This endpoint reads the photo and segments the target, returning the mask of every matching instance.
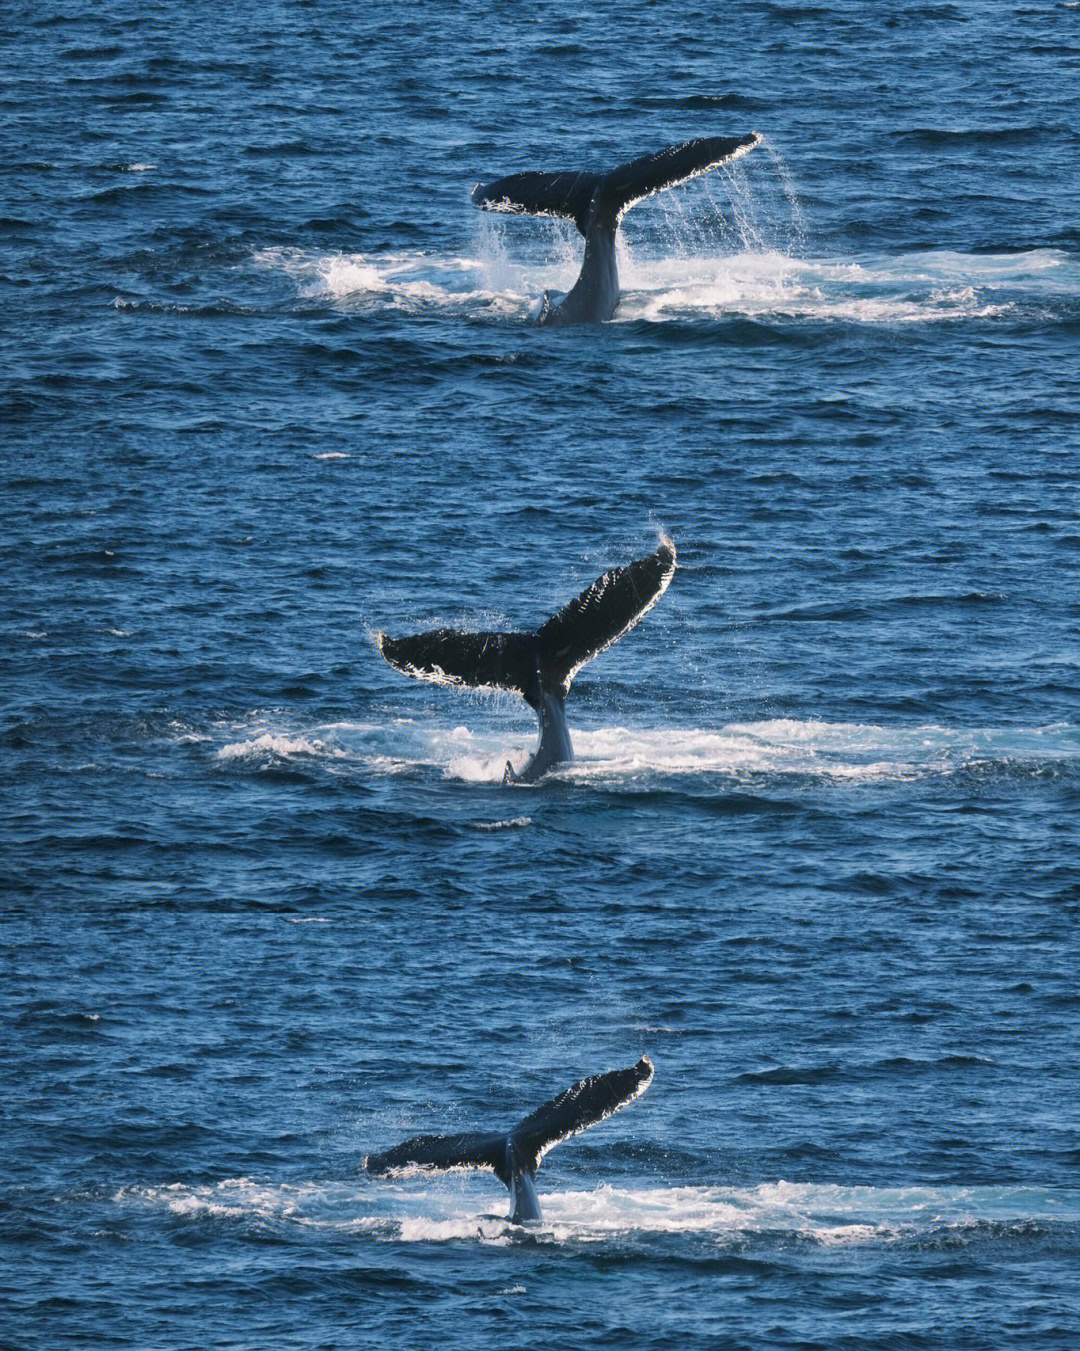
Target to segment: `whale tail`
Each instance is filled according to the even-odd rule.
[[[583,1078],[532,1112],[508,1132],[420,1135],[364,1160],[364,1170],[379,1175],[411,1167],[442,1170],[484,1168],[492,1170],[511,1193],[513,1224],[542,1218],[533,1180],[543,1158],[556,1145],[603,1120],[644,1093],[652,1081],[655,1069],[647,1056],[642,1056],[635,1065]]]
[[[445,628],[395,639],[379,632],[375,642],[384,658],[403,674],[436,683],[516,692],[538,709],[546,692],[564,700],[576,672],[635,626],[666,590],[675,571],[675,545],[665,535],[653,553],[607,572],[534,632],[466,632]]]
[[[516,173],[473,188],[471,201],[483,210],[557,217],[573,220],[582,235],[586,235],[590,222],[614,226],[625,211],[644,198],[680,184],[709,171],[753,148],[761,140],[758,132],[742,136],[698,138],[667,147],[655,153],[643,155],[604,174],[569,171]]]
[[[632,628],[667,589],[675,570],[675,546],[665,535],[655,552],[606,573],[534,632],[465,632],[446,628],[395,639],[379,632],[374,641],[386,660],[404,674],[436,683],[508,691],[519,694],[538,712],[540,743],[523,771],[517,775],[508,763],[504,782],[534,782],[551,768],[574,759],[563,705],[576,672]]]

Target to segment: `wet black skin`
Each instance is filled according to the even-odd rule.
[[[575,324],[608,322],[613,317],[619,304],[620,294],[615,245],[617,222],[601,218],[594,208],[590,213],[585,239],[585,250],[581,272],[574,286],[560,304],[552,305],[550,292],[545,292],[543,308],[537,322],[539,327],[556,327]]]
[[[516,773],[508,760],[504,777],[504,783],[532,784],[553,768],[573,760],[574,756],[566,718],[564,700],[560,694],[547,690],[543,690],[536,705],[540,728],[540,744],[521,773]]]

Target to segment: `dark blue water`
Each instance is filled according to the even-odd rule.
[[[740,3],[711,7],[451,4],[9,4],[3,10],[0,202],[2,493],[3,1028],[0,1339],[5,1347],[1074,1348],[1080,1339],[1080,422],[1080,12],[1074,4]],[[661,528],[677,541],[681,570],[642,626],[580,673],[568,706],[578,762],[532,790],[500,786],[507,754],[520,766],[536,737],[525,705],[407,682],[382,662],[370,638],[440,624],[533,626],[605,569],[651,550]],[[728,169],[637,207],[623,223],[621,311],[606,327],[542,332],[530,326],[543,290],[572,284],[581,245],[555,221],[480,217],[467,198],[476,180],[525,168],[602,168],[674,140],[755,130],[767,143]],[[546,1158],[539,1229],[509,1228],[505,1193],[488,1174],[366,1178],[362,1157],[416,1131],[504,1126],[577,1077],[647,1052],[657,1071],[646,1097]]]

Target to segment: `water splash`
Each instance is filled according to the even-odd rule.
[[[807,256],[805,216],[793,178],[775,145],[763,138],[758,153],[743,156],[709,174],[641,202],[625,216],[616,241],[623,294],[615,321],[673,321],[746,317],[761,321],[902,324],[990,320],[1013,314],[1052,318],[1057,309],[1071,314],[1080,300],[1080,261],[1063,250],[1041,249],[1005,254],[963,254],[946,250],[834,259]],[[296,249],[270,248],[254,255],[257,267],[284,272],[296,283],[300,300],[362,310],[392,310],[421,314],[439,311],[518,322],[536,317],[543,292],[566,293],[580,272],[581,236],[569,221],[477,212],[472,214],[473,248],[469,254],[438,256],[416,251],[372,254],[311,253]]]
[[[620,231],[624,247],[644,259],[663,258],[682,260],[739,255],[773,254],[792,259],[805,251],[805,220],[794,181],[777,149],[764,137],[755,153],[744,155],[699,178],[643,201],[624,217]]]

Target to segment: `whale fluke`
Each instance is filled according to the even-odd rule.
[[[600,212],[615,215],[616,220],[633,205],[658,192],[670,189],[710,171],[755,147],[761,141],[758,132],[741,136],[699,138],[667,147],[658,152],[644,155],[617,168],[602,177],[595,194],[596,205]]]
[[[537,1108],[520,1122],[511,1133],[517,1153],[531,1172],[535,1172],[546,1154],[558,1144],[602,1121],[644,1093],[654,1077],[654,1066],[648,1056],[642,1056],[633,1066],[593,1075],[577,1082]]]
[[[568,694],[572,680],[578,670],[631,630],[665,592],[675,572],[675,545],[665,536],[653,553],[605,573],[538,630],[536,637],[546,665],[563,699]]]
[[[521,695],[539,714],[541,740],[538,749],[520,776],[509,770],[509,778],[531,783],[553,766],[574,758],[565,719],[564,702],[578,670],[629,631],[660,598],[675,572],[675,545],[665,535],[655,552],[605,573],[535,632],[463,632],[446,628],[395,639],[379,632],[375,643],[386,660],[404,674],[436,683],[508,691]]]
[[[365,1157],[364,1168],[371,1173],[383,1174],[412,1166],[442,1170],[490,1168],[510,1191],[512,1203],[511,1220],[514,1224],[541,1219],[541,1211],[533,1180],[543,1158],[555,1145],[603,1120],[645,1092],[655,1073],[649,1057],[643,1055],[635,1065],[583,1078],[529,1114],[508,1132],[423,1135],[411,1138],[386,1151]]]
[[[490,1168],[508,1187],[510,1175],[506,1168],[506,1133],[464,1133],[452,1135],[427,1134],[411,1138],[382,1153],[367,1156],[364,1161],[365,1170],[375,1173],[384,1173],[413,1166],[442,1170]]]
[[[619,294],[614,235],[622,214],[637,202],[710,171],[752,149],[761,139],[757,132],[741,136],[697,138],[639,157],[603,174],[574,171],[544,172],[529,171],[505,176],[474,188],[470,200],[483,210],[561,217],[573,221],[586,240],[582,270],[574,287],[560,304],[553,304],[547,292],[538,322],[542,326],[605,321],[612,317],[618,304]]]
[[[601,175],[574,171],[550,172],[527,171],[506,176],[486,185],[479,184],[472,190],[471,201],[481,209],[513,214],[529,214],[562,218],[574,221],[583,236],[586,232],[589,209]]]

